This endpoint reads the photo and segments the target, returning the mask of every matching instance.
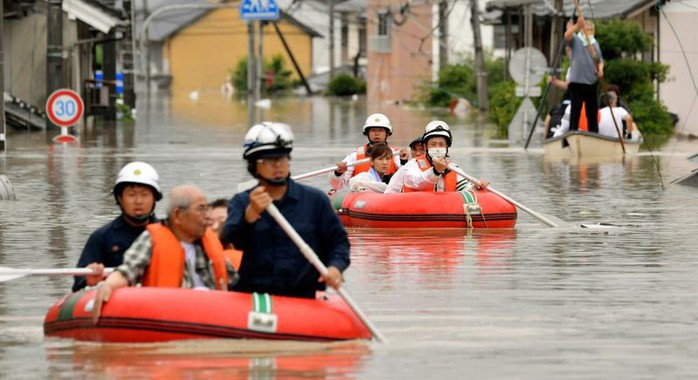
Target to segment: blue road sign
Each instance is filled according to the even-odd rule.
[[[240,5],[240,18],[243,20],[261,20],[270,21],[279,19],[279,9],[276,0],[243,0]]]

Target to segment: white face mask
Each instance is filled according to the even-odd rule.
[[[447,148],[429,148],[428,151],[430,157],[432,158],[445,157],[447,153]]]

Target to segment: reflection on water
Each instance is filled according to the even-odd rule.
[[[390,344],[306,346],[280,342],[191,342],[152,346],[89,345],[63,340],[44,340],[41,321],[49,305],[70,290],[70,278],[25,278],[0,284],[0,374],[8,378],[217,377],[281,378],[294,377],[407,378],[513,378],[522,379],[557,378],[690,378],[697,372],[695,343],[698,339],[695,279],[698,273],[695,188],[672,185],[663,190],[652,157],[646,154],[610,162],[547,161],[535,150],[488,148],[488,127],[442,114],[385,105],[315,98],[273,99],[271,109],[258,111],[257,118],[289,122],[295,131],[292,173],[298,174],[330,166],[366,140],[360,133],[367,111],[386,111],[396,128],[391,140],[397,146],[413,140],[431,117],[443,118],[453,127],[452,157],[467,173],[490,180],[495,188],[531,208],[564,219],[574,228],[550,229],[522,211],[515,230],[351,230],[352,264],[346,274],[346,290],[387,338]],[[119,169],[131,160],[147,160],[159,171],[165,191],[180,183],[197,183],[212,198],[233,196],[237,183],[248,179],[241,157],[246,121],[246,105],[204,92],[197,103],[180,96],[151,99],[149,110],[140,106],[137,125],[93,126],[80,129],[80,145],[70,147],[47,144],[51,134],[10,131],[7,154],[0,155],[0,172],[11,178],[19,200],[0,202],[0,266],[45,268],[73,267],[89,233],[118,214],[110,189]],[[684,140],[654,153],[663,177],[673,179],[690,171],[695,164],[685,159],[697,149]],[[602,231],[577,228],[580,223],[613,223],[621,227]],[[304,182],[324,190],[328,188],[326,177],[322,176]],[[155,210],[162,216],[165,205],[161,202]]]
[[[277,342],[273,345],[260,341],[234,341],[205,340],[150,344],[129,345],[119,344],[91,344],[80,342],[67,344],[62,341],[51,341],[47,351],[47,357],[52,366],[48,373],[54,376],[70,371],[77,373],[89,373],[90,377],[120,379],[145,378],[154,379],[187,379],[205,377],[214,379],[247,378],[256,379],[302,377],[324,378],[329,377],[350,377],[361,369],[362,363],[370,353],[370,348],[363,343],[314,344],[310,343]]]

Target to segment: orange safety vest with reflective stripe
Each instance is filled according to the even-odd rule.
[[[153,223],[146,227],[151,236],[152,246],[152,254],[150,264],[146,270],[142,282],[143,286],[179,288],[182,283],[185,267],[185,252],[179,240],[169,228],[159,223]],[[222,245],[219,239],[208,227],[201,240],[204,250],[213,267],[216,289],[227,290],[227,270]]]
[[[457,173],[450,171],[445,175],[443,175],[444,185],[444,191],[456,191],[457,179]],[[432,166],[427,159],[425,155],[423,155],[416,158],[417,163],[420,169],[423,171],[431,170]],[[411,188],[403,185],[402,192],[432,191],[435,191],[436,183],[430,190],[420,190]]]
[[[354,166],[354,170],[352,174],[352,177],[360,173],[369,171],[371,167],[371,162],[369,161]],[[365,154],[368,150],[368,144],[358,147],[356,153],[356,161],[370,157],[370,155]],[[397,169],[395,165],[394,159],[391,159],[389,167],[385,174],[387,175],[395,173]],[[394,151],[397,149],[391,146],[389,147]]]

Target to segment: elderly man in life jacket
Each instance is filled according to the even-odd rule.
[[[356,161],[368,158],[370,157],[371,149],[377,144],[383,143],[387,145],[387,139],[392,134],[393,128],[387,116],[380,113],[375,113],[368,117],[363,127],[363,133],[368,139],[368,143],[359,147],[353,152],[346,156],[343,161],[337,162],[337,170],[329,173],[329,180],[331,187],[335,190],[339,190],[348,186],[351,178],[363,172],[369,171],[371,167],[371,162],[365,162],[360,164],[354,165]],[[407,149],[401,149],[399,155],[395,155],[388,170],[385,174],[389,175],[395,173],[400,166],[405,164],[409,158],[409,154]],[[394,146],[390,149],[397,150]]]
[[[425,154],[410,161],[396,174],[388,185],[388,189],[393,189],[398,186],[392,180],[402,180],[402,192],[427,191],[459,191],[468,189],[470,183],[464,178],[458,175],[447,168],[451,162],[448,158],[448,149],[451,145],[452,139],[449,125],[441,120],[435,120],[428,123],[425,127],[425,131],[422,137],[422,141],[426,149]],[[486,187],[488,183],[486,180],[481,180],[482,185]]]
[[[125,253],[123,264],[116,268],[99,287],[95,300],[93,311],[93,322],[98,323],[102,305],[109,300],[113,290],[123,287],[135,285],[178,288],[204,288],[222,290],[228,290],[230,283],[235,280],[236,274],[232,266],[227,264],[220,239],[210,229],[206,218],[208,206],[205,194],[197,186],[184,185],[173,188],[169,195],[166,221],[150,224]]]

